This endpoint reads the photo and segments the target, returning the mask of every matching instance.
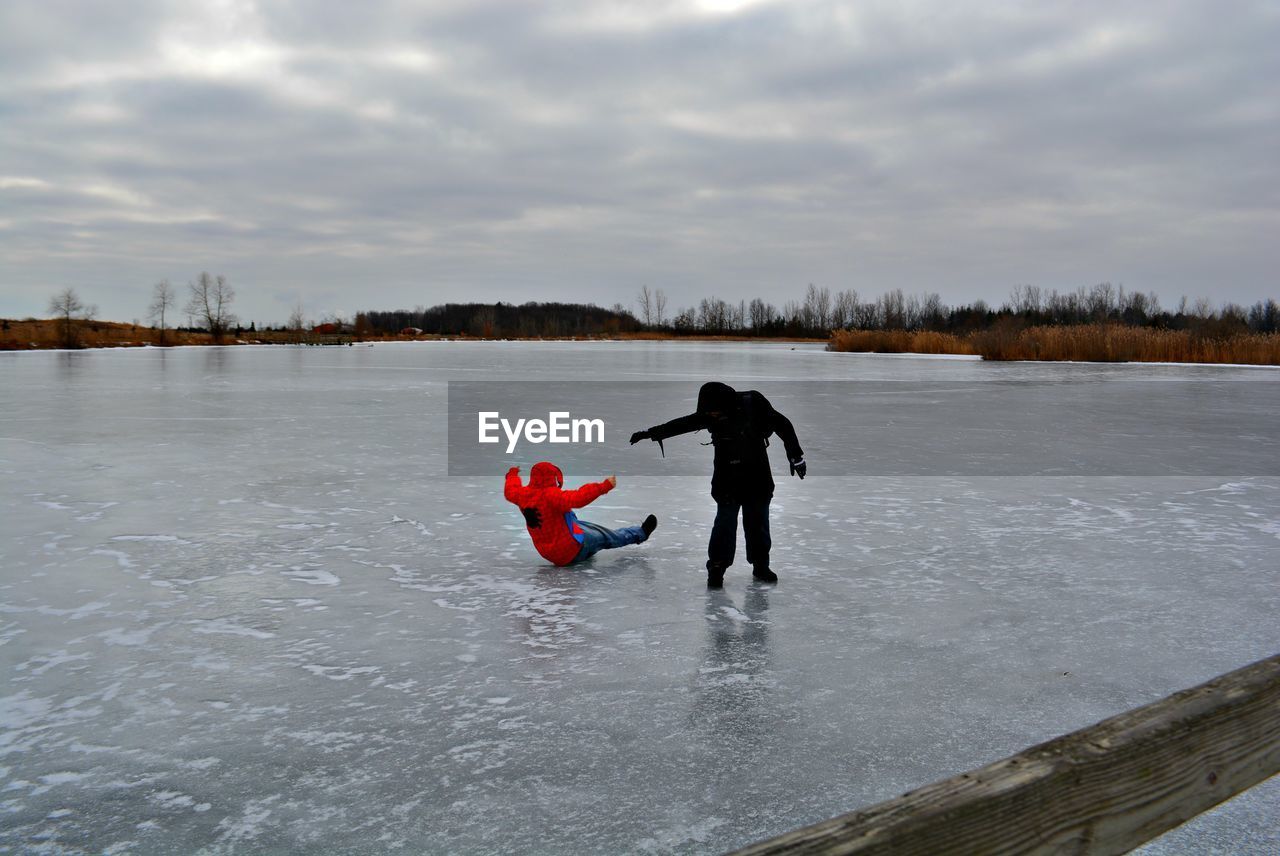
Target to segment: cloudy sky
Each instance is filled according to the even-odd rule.
[[[69,285],[111,320],[142,318],[153,282],[166,277],[181,287],[203,269],[229,276],[242,319],[283,320],[299,300],[310,315],[461,300],[584,300],[631,303],[640,285],[666,289],[674,307],[711,295],[784,302],[811,283],[873,295],[892,287],[940,292],[946,302],[1001,301],[1020,282],[1064,290],[1105,280],[1159,293],[1170,304],[1182,294],[1248,303],[1280,292],[1280,5],[1275,2],[745,2],[741,0],[602,2],[380,2],[4,0],[0,19],[0,316],[43,315],[51,293]]]

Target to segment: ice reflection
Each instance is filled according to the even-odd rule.
[[[529,648],[531,656],[538,658],[552,658],[570,646],[585,641],[580,632],[581,621],[578,611],[578,594],[582,587],[582,578],[579,574],[560,568],[547,567],[538,570],[532,577],[532,587],[521,591],[512,600],[506,615],[515,620],[521,643]]]
[[[225,347],[218,347],[208,347],[204,349],[204,370],[210,374],[221,375],[225,373],[228,367],[229,362],[228,357],[229,349]]]
[[[768,589],[760,585],[751,585],[745,593],[741,611],[736,607],[731,597],[723,589],[707,591],[704,613],[707,635],[704,660],[697,677],[697,693],[692,713],[697,724],[721,732],[735,740],[762,735],[770,730],[777,717],[777,707],[770,695],[773,683],[770,664]]]
[[[58,380],[62,382],[71,382],[75,380],[77,371],[85,365],[84,355],[74,351],[61,351],[57,355]]]

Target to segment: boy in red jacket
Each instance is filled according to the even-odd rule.
[[[519,507],[525,518],[528,531],[539,554],[555,565],[562,566],[587,560],[598,551],[644,542],[655,529],[658,521],[650,514],[641,525],[612,530],[577,518],[572,509],[584,507],[616,486],[616,478],[611,476],[601,482],[589,483],[573,491],[563,491],[563,473],[553,463],[543,461],[533,465],[528,486],[521,484],[518,467],[512,467],[506,475],[504,497]]]

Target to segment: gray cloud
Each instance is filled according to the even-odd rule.
[[[126,17],[97,3],[6,2],[0,15],[0,315],[41,314],[52,290],[71,285],[110,318],[137,318],[156,279],[186,280],[205,268],[229,275],[245,318],[282,319],[299,298],[314,313],[409,306],[451,299],[580,299],[628,303],[641,284],[667,288],[676,303],[706,296],[791,298],[809,282],[873,293],[891,287],[938,290],[947,301],[1000,300],[1019,282],[1067,289],[1107,279],[1175,300],[1182,293],[1245,301],[1275,294],[1280,204],[1279,16],[1272,4],[1033,5],[789,3],[341,3],[133,3]]]

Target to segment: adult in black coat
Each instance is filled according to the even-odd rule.
[[[767,453],[768,438],[775,433],[783,442],[792,474],[804,478],[808,470],[793,425],[787,417],[775,410],[766,397],[757,391],[739,392],[722,382],[708,382],[700,388],[696,412],[631,435],[632,445],[644,439],[657,441],[698,430],[709,430],[714,448],[714,463],[711,494],[718,506],[708,548],[708,587],[721,588],[726,569],[732,564],[735,555],[738,516],[741,511],[748,560],[753,566],[753,576],[760,581],[777,582],[777,577],[768,564],[771,545],[768,525],[769,505],[775,488]]]

